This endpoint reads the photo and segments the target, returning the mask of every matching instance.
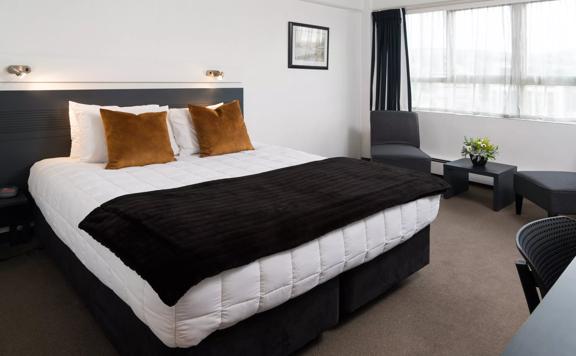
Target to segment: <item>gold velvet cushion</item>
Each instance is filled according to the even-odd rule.
[[[189,105],[189,109],[191,116],[197,135],[201,157],[231,153],[254,149],[251,143],[244,121],[239,101],[236,100],[225,104],[213,110],[202,106],[197,106]]]
[[[105,169],[116,169],[134,166],[143,166],[151,164],[164,163],[174,161],[174,153],[171,147],[166,118],[168,112],[156,112],[139,114],[139,115],[102,109],[100,111],[103,122],[107,144],[108,156],[108,163]]]

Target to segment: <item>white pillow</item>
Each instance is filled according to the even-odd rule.
[[[175,139],[174,133],[171,126],[169,122],[168,111],[169,113],[169,107],[167,106],[162,106],[160,111],[164,112],[165,111],[167,113],[166,118],[166,123],[170,142],[172,150],[173,150],[175,156],[178,156],[180,152],[180,149]]]
[[[174,133],[174,136],[179,147],[182,155],[190,155],[198,153],[200,150],[195,129],[190,112],[188,108],[170,108],[168,117]],[[206,107],[213,110],[224,104],[219,102],[218,104],[208,106]]]
[[[70,157],[73,158],[80,158],[83,152],[87,150],[82,148],[86,143],[82,141],[87,137],[86,133],[82,134],[81,131],[81,126],[87,126],[85,125],[80,125],[79,120],[81,119],[78,117],[87,113],[100,117],[99,110],[102,108],[113,110],[131,112],[129,111],[135,108],[141,108],[141,106],[131,107],[106,106],[82,104],[71,101],[69,101],[69,117],[71,133],[71,141],[72,141]],[[159,105],[148,105],[144,108],[152,110],[159,108]]]
[[[108,106],[90,105],[78,103],[69,100],[69,116],[71,135],[71,142],[72,140],[70,158],[80,158],[82,144],[80,130],[80,126],[78,122],[78,116],[83,112],[87,111],[91,111],[95,113],[99,113],[100,108],[112,109],[116,108],[117,109],[119,108],[116,106]],[[159,107],[158,105],[154,105],[154,107]]]
[[[80,104],[75,102],[69,101],[69,117],[70,127],[71,143],[71,147],[70,158],[80,158],[80,150],[81,144],[80,140],[79,127],[77,117],[77,112],[88,108],[93,105],[88,105]]]
[[[99,110],[100,108],[137,114],[148,112],[155,112],[168,111],[168,106],[160,107],[157,105],[149,105],[128,107],[88,105],[71,102],[69,102],[70,120],[72,142],[71,157],[78,158],[84,162],[97,163],[103,163],[108,162],[107,147],[103,125]],[[176,156],[180,152],[176,143],[170,126],[167,122],[171,145]]]

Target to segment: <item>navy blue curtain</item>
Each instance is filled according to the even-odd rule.
[[[372,13],[373,24],[371,70],[371,98],[370,103],[371,109],[376,111],[383,110],[412,110],[410,82],[405,17],[405,9],[391,9]],[[403,76],[407,82],[405,86],[406,90],[403,94],[401,84]],[[402,74],[402,60],[406,61],[403,69],[407,72]],[[407,103],[407,107],[402,107],[403,101]],[[401,57],[404,50],[404,58]]]

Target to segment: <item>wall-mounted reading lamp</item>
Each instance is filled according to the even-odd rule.
[[[207,70],[206,72],[206,76],[214,79],[221,80],[222,80],[224,76],[224,72],[219,70]]]
[[[6,71],[11,74],[18,76],[16,77],[21,77],[31,73],[31,67],[26,65],[11,65],[7,67]]]

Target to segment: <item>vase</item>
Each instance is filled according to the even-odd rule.
[[[473,166],[477,167],[481,167],[485,166],[488,160],[485,156],[475,155],[470,155],[470,158],[472,162]]]

